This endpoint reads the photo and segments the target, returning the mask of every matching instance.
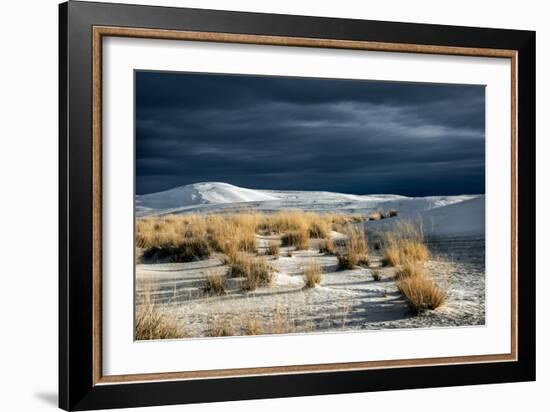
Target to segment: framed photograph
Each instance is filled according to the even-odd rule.
[[[60,408],[78,410],[524,381],[535,380],[535,32],[523,31],[98,3],[72,2],[60,4],[60,311]]]

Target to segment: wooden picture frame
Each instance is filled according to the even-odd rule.
[[[523,31],[309,17],[82,2],[71,2],[60,4],[59,47],[60,200],[59,295],[59,406],[67,410],[80,410],[326,394],[535,380],[535,32]],[[102,41],[106,36],[324,48],[467,56],[497,57],[511,60],[512,91],[510,117],[512,136],[511,176],[512,190],[510,223],[512,231],[511,321],[511,353],[503,354],[325,364],[105,376],[102,372],[102,182],[109,177],[102,174]]]

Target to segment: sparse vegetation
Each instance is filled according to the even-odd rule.
[[[320,253],[331,254],[335,254],[336,250],[336,246],[334,240],[329,236],[327,236],[327,237],[321,240],[319,244],[319,249]]]
[[[269,263],[264,258],[258,257],[250,260],[250,264],[246,267],[245,278],[241,285],[241,289],[248,291],[252,291],[256,290],[258,286],[263,286],[268,285],[271,283],[273,276],[273,269]]]
[[[253,315],[247,315],[241,322],[241,326],[242,330],[245,335],[260,335],[264,333],[264,327],[262,321],[257,316]]]
[[[383,246],[383,256],[382,261],[385,266],[397,266],[402,265],[408,262],[423,262],[429,259],[429,251],[424,242],[423,230],[421,224],[416,224],[404,222],[400,222],[399,224],[395,225],[392,231],[384,233]]]
[[[222,253],[228,256],[241,252],[257,253],[257,234],[280,234],[283,246],[293,246],[298,250],[308,250],[310,238],[323,239],[328,253],[334,253],[330,238],[330,230],[342,230],[350,224],[368,220],[366,216],[315,213],[298,211],[282,211],[271,214],[250,212],[223,214],[199,215],[171,215],[160,217],[149,217],[136,220],[136,247],[143,250],[143,258],[148,259],[168,259],[173,261],[182,262],[204,259],[210,256],[213,251]],[[275,252],[275,246],[267,252]]]
[[[347,239],[344,246],[344,250],[337,255],[340,269],[352,269],[358,265],[369,265],[369,260],[367,254],[367,244],[364,229],[355,227],[348,227],[344,229]]]
[[[382,273],[378,270],[373,270],[371,273],[372,276],[374,281],[380,281],[382,277],[381,274]]]
[[[395,278],[398,280],[402,280],[402,279],[419,277],[424,276],[424,271],[422,262],[412,261],[406,261],[403,265],[398,268],[395,273]]]
[[[421,226],[400,222],[391,230],[382,234],[374,243],[368,244],[362,224],[357,224],[369,218],[379,219],[396,216],[398,212],[391,210],[370,216],[312,213],[297,211],[284,211],[271,214],[247,212],[238,213],[170,216],[138,219],[136,227],[136,262],[153,259],[177,262],[188,262],[213,257],[210,261],[193,266],[211,268],[203,273],[203,290],[209,296],[204,299],[215,308],[207,313],[196,311],[192,315],[198,317],[202,336],[231,336],[236,334],[255,335],[267,333],[288,333],[334,327],[332,323],[326,327],[323,322],[332,322],[328,314],[318,317],[318,303],[309,302],[293,307],[284,304],[283,308],[263,307],[260,315],[250,312],[226,312],[216,305],[226,305],[228,300],[214,297],[225,294],[229,285],[239,285],[242,291],[252,291],[271,284],[276,266],[282,272],[274,295],[285,289],[301,288],[301,282],[293,276],[304,261],[310,262],[303,267],[304,289],[313,288],[323,282],[323,272],[319,263],[332,268],[336,255],[340,269],[358,269],[351,276],[360,275],[378,281],[389,277],[389,269],[379,269],[377,262],[369,262],[369,250],[373,250],[373,257],[377,260],[381,256],[383,264],[395,267],[396,285],[414,311],[418,313],[441,306],[446,298],[446,288],[435,282],[426,272],[432,263],[424,264],[429,258],[429,252],[424,240]],[[168,302],[167,306],[158,307],[147,301],[139,302],[136,308],[136,339],[167,339],[186,337],[185,333],[179,328],[176,316],[181,317],[181,309],[171,310],[172,303],[182,299],[184,293],[195,293],[199,299],[203,292],[194,285],[182,292],[180,283],[174,288],[173,299],[164,292],[158,294],[159,302]],[[310,299],[326,292],[322,289],[315,292],[301,290],[300,294]],[[366,285],[386,297],[385,284]],[[255,301],[255,294],[237,293],[230,296],[244,297],[249,301]],[[318,246],[323,256],[311,252],[296,252]],[[350,306],[346,303],[342,309],[344,326]],[[297,255],[295,260],[276,260],[281,254],[287,256]],[[259,235],[269,234],[267,245]],[[198,328],[194,320],[189,328]],[[224,267],[220,268],[218,258],[223,261]],[[342,273],[343,281],[348,282],[346,274]],[[304,310],[312,311],[306,316],[302,315]],[[370,270],[357,268],[366,265]],[[333,230],[342,234],[331,234]]]
[[[186,336],[178,321],[159,306],[154,304],[151,300],[149,292],[144,296],[144,300],[137,308],[135,316],[135,340],[142,340],[173,339],[181,338]]]
[[[279,257],[280,250],[280,246],[279,241],[275,240],[270,240],[267,247],[266,254],[269,255],[276,257],[275,258]]]
[[[226,278],[224,274],[218,271],[212,270],[208,270],[203,274],[206,283],[204,289],[206,293],[211,294],[218,295],[226,294],[225,283]]]
[[[399,290],[406,298],[412,310],[416,313],[420,313],[428,309],[432,310],[438,308],[445,302],[446,296],[446,292],[435,284],[433,280],[425,276],[416,276],[414,277],[407,277],[402,279],[397,282],[397,286]]]
[[[253,257],[251,255],[240,252],[236,252],[226,256],[225,262],[229,267],[229,276],[234,278],[237,277],[245,277],[249,271],[252,264]]]
[[[233,254],[238,251],[254,253],[257,251],[256,242],[256,234],[255,230],[259,220],[259,215],[254,213],[248,213],[246,214],[210,215],[204,217],[209,236],[209,240],[215,250],[227,254]]]
[[[235,329],[233,323],[231,319],[227,317],[216,317],[209,322],[208,328],[206,334],[211,337],[218,337],[235,336]]]
[[[309,239],[307,230],[303,227],[302,229],[290,231],[284,234],[281,239],[284,246],[294,246],[298,250],[307,250],[309,247]]]
[[[149,247],[144,250],[142,256],[145,259],[167,259],[173,262],[189,262],[206,258],[206,257],[210,256],[211,252],[208,244],[204,238],[187,238],[183,237],[180,241],[174,243],[170,241]]]
[[[309,237],[312,238],[322,239],[328,237],[330,230],[330,226],[329,222],[325,219],[311,219],[309,223],[308,232]]]
[[[321,268],[319,264],[315,262],[307,265],[304,269],[304,280],[305,288],[312,288],[321,283],[321,279],[322,275]]]
[[[279,308],[277,308],[272,315],[272,323],[271,334],[280,334],[296,332],[296,329],[294,321],[291,317],[289,311]]]

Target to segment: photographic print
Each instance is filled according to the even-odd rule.
[[[391,82],[371,80],[312,78],[172,72],[135,71],[135,340],[143,340],[364,331],[394,329],[479,326],[485,324],[485,85]]]

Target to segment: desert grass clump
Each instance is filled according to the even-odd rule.
[[[345,231],[347,238],[344,246],[344,250],[337,256],[340,269],[352,269],[358,265],[369,265],[369,260],[367,254],[367,246],[365,234],[363,228],[352,227],[348,227]]]
[[[237,251],[241,251],[253,253],[257,251],[256,242],[256,226],[259,219],[258,214],[212,215],[206,218],[207,231],[209,235],[209,239],[213,248],[218,251],[227,254],[235,253]]]
[[[424,270],[422,262],[412,261],[407,261],[397,269],[394,275],[395,279],[400,280],[408,278],[415,278],[424,276]]]
[[[138,219],[136,223],[136,246],[142,248],[147,249],[168,244],[176,244],[180,242],[182,238],[206,238],[206,225],[203,217],[193,215],[185,216],[179,216],[171,215],[170,216],[143,218]]]
[[[348,252],[344,254],[338,254],[337,256],[338,262],[338,266],[340,270],[349,270],[353,269],[357,266],[358,262],[358,257],[352,252]]]
[[[303,229],[307,229],[310,218],[309,214],[299,211],[282,210],[276,213],[263,216],[258,226],[258,231],[265,233],[276,233],[276,234]]]
[[[275,240],[270,240],[268,244],[268,246],[266,250],[266,254],[269,255],[273,256],[276,258],[278,258],[279,257],[280,249],[279,241]]]
[[[183,237],[177,241],[168,241],[160,243],[154,246],[151,246],[143,251],[143,259],[168,259],[173,262],[189,262],[204,259],[211,255],[211,251],[208,243],[205,238],[187,238]]]
[[[397,266],[403,264],[408,261],[414,261],[423,262],[429,260],[429,251],[426,245],[422,242],[414,240],[409,240],[405,239],[386,246],[382,258],[382,263],[387,266]]]
[[[268,263],[266,259],[261,257],[256,257],[251,260],[249,265],[246,269],[245,278],[241,285],[241,289],[247,291],[252,291],[256,290],[258,286],[265,286],[270,284],[273,278],[273,270],[272,266]]]
[[[371,274],[373,278],[374,281],[380,281],[382,277],[381,274],[382,273],[378,270],[373,270]]]
[[[135,317],[135,340],[142,340],[173,339],[181,338],[186,336],[176,318],[160,307],[152,302],[148,293],[141,304],[137,306]]]
[[[322,273],[320,265],[317,263],[312,263],[305,266],[304,271],[304,282],[305,288],[312,288],[321,283]]]
[[[308,234],[310,238],[322,239],[328,237],[330,230],[330,224],[325,218],[321,218],[318,214],[317,216],[311,218],[309,224],[308,230]]]
[[[396,266],[405,264],[407,262],[423,262],[429,259],[429,251],[424,241],[422,226],[420,224],[416,225],[412,223],[402,222],[394,226],[393,230],[384,234],[382,263],[387,266]]]
[[[307,230],[304,228],[297,230],[293,230],[288,232],[283,235],[281,239],[284,246],[294,246],[298,250],[307,250],[309,247],[309,238]]]
[[[335,254],[336,250],[336,246],[334,240],[329,236],[327,236],[327,237],[321,240],[319,245],[319,249],[320,253],[331,254]]]
[[[347,235],[347,245],[348,249],[352,249],[356,254],[361,255],[365,255],[367,251],[367,245],[365,233],[363,227],[355,227],[353,226],[346,229],[344,233]]]
[[[242,277],[246,277],[248,272],[249,272],[254,258],[252,256],[242,252],[236,252],[230,254],[226,256],[225,262],[229,267],[229,276],[235,278]]]
[[[444,290],[436,285],[432,280],[425,276],[419,276],[415,277],[408,277],[398,281],[397,284],[398,289],[405,297],[409,305],[414,312],[418,314],[427,310],[432,310],[438,308],[445,302],[447,294]]]
[[[235,336],[235,329],[232,320],[226,317],[216,317],[209,322],[208,328],[205,335],[212,337],[218,337]]]
[[[290,333],[295,331],[295,326],[288,310],[285,310],[281,308],[276,308],[272,315],[272,327],[271,334],[279,334]]]
[[[383,254],[382,259],[381,261],[384,266],[398,266],[401,262],[401,256],[399,248],[393,245],[391,246],[387,246],[384,251]]]
[[[249,315],[244,318],[241,322],[241,329],[245,335],[259,335],[264,334],[264,329],[263,322],[257,316],[253,315]]]
[[[208,294],[219,295],[225,294],[226,290],[225,285],[226,277],[222,272],[212,270],[208,270],[203,274],[205,281],[204,291]]]

